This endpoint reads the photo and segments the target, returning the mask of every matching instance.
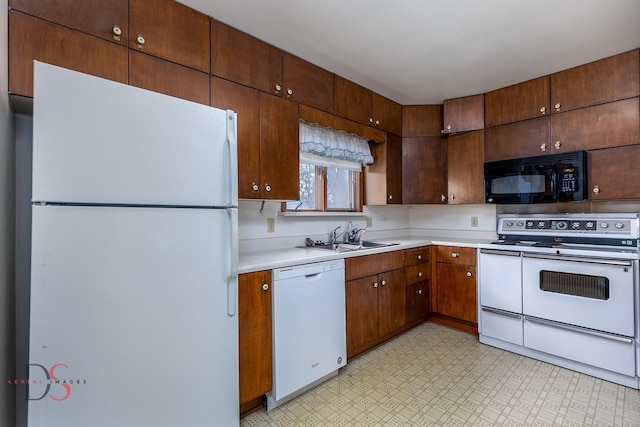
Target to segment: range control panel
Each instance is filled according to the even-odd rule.
[[[634,238],[638,238],[638,216],[634,214],[622,214],[618,215],[604,214],[569,214],[562,216],[537,215],[529,216],[516,216],[504,215],[498,217],[498,234],[555,235],[577,235],[593,237],[601,237],[613,235]]]

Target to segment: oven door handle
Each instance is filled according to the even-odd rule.
[[[497,309],[490,308],[488,307],[481,307],[482,311],[483,311],[495,314],[513,318],[520,319],[522,318],[522,315],[517,313],[510,312]]]
[[[633,343],[633,339],[592,330],[569,325],[535,317],[525,316],[525,320],[531,322],[559,328],[567,330],[574,332],[582,333],[602,338],[616,341],[626,343]]]
[[[483,254],[499,255],[504,256],[509,256],[520,257],[521,253],[520,251],[503,250],[487,249],[480,249],[480,253]]]
[[[540,259],[549,260],[568,261],[590,263],[595,264],[599,264],[621,266],[631,267],[633,265],[631,260],[609,259],[602,259],[590,257],[559,255],[536,254],[534,253],[523,253],[523,257],[528,258]]]

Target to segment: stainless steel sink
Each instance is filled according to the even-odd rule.
[[[377,248],[398,245],[398,243],[388,243],[369,241],[359,241],[361,242],[345,243],[328,243],[320,245],[307,246],[307,248],[315,248],[334,251],[339,252],[344,252],[351,251],[372,249]]]

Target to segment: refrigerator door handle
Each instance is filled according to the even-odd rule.
[[[227,211],[230,218],[231,226],[231,248],[230,271],[227,283],[228,289],[228,316],[235,316],[237,311],[237,291],[239,246],[238,237],[238,212],[237,208],[229,208]]]
[[[237,149],[238,151],[237,136],[237,114],[231,110],[227,110],[227,115],[226,138],[229,145],[230,177],[230,206],[238,206],[238,156]]]

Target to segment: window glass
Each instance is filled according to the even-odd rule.
[[[354,194],[353,189],[354,185],[352,175],[352,171],[335,167],[327,167],[327,208],[330,209],[351,210],[354,206]]]

